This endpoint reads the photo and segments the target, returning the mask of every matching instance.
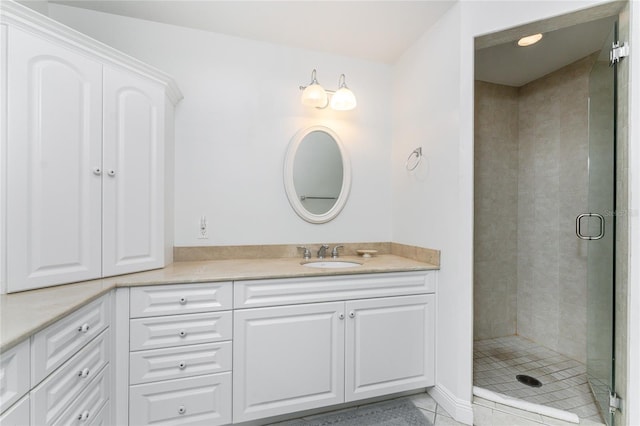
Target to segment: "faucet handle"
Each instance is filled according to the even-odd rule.
[[[307,260],[311,258],[311,253],[310,249],[304,246],[298,246],[297,248],[301,250],[303,250],[303,256],[305,260]]]
[[[332,258],[338,258],[339,256],[339,252],[337,251],[341,248],[345,248],[344,247],[343,245],[339,245],[334,247],[331,253]]]

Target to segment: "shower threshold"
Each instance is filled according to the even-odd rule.
[[[539,414],[543,416],[550,417],[567,422],[578,424],[580,423],[579,417],[575,413],[547,406],[526,401],[521,399],[515,398],[486,389],[479,387],[473,386],[473,396],[489,401],[533,413]]]

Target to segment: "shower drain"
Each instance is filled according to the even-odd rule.
[[[516,377],[517,381],[528,386],[533,387],[541,387],[542,383],[537,379],[533,377],[526,375],[516,375]]]

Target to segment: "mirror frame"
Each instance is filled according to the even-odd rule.
[[[286,153],[284,165],[284,181],[285,189],[288,200],[296,214],[304,220],[311,223],[318,224],[329,222],[335,218],[341,211],[345,205],[349,195],[351,184],[351,166],[348,154],[336,132],[326,126],[316,125],[298,131],[291,140]],[[341,156],[343,175],[342,186],[338,197],[334,205],[326,213],[320,214],[315,214],[310,212],[303,206],[295,189],[293,178],[294,163],[297,151],[302,142],[307,135],[316,131],[324,132],[332,137],[338,147]]]

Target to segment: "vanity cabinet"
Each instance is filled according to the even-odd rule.
[[[129,292],[129,358],[128,362],[129,382],[128,421],[130,425],[155,424],[205,424],[213,426],[231,423],[232,319],[232,282],[184,284],[132,288]]]
[[[12,292],[157,268],[171,261],[172,242],[165,238],[165,211],[171,208],[164,193],[170,190],[172,176],[166,176],[165,164],[171,161],[172,134],[173,102],[167,95],[167,79],[158,72],[84,36],[12,2],[2,2],[2,21],[6,34],[6,60],[2,64],[7,79],[6,104],[1,119],[7,135],[1,141],[6,152],[6,263],[0,266],[0,276],[6,275],[7,291]]]
[[[107,294],[61,319],[5,352],[1,356],[0,388],[2,392],[0,422],[3,426],[50,425],[111,424],[112,415],[110,404],[112,389],[111,363],[113,343],[111,329],[111,294]]]
[[[246,421],[432,386],[434,381],[435,272],[362,275],[300,279],[236,282],[234,321],[234,422]],[[273,304],[278,306],[241,309],[250,304]],[[297,300],[295,305],[286,304],[286,300]],[[324,299],[337,301],[313,303]]]

